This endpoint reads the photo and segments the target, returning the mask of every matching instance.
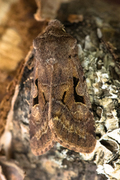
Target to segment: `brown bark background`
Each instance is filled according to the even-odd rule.
[[[120,37],[120,5],[119,1],[95,0],[84,1],[76,0],[48,0],[44,1],[36,0],[37,1],[31,0],[26,1],[20,0],[6,0],[8,1],[0,0],[0,99],[1,103],[0,130],[1,135],[0,170],[0,178],[9,180],[14,179],[22,180],[24,176],[26,180],[37,179],[44,180],[60,180],[62,179],[67,180],[98,179],[96,180],[111,179],[119,179],[120,167],[120,119],[120,74],[119,70],[120,62]],[[18,89],[20,68],[24,63],[24,60],[32,45],[32,41],[38,34],[42,32],[47,25],[48,21],[56,18],[59,20],[65,25],[66,31],[75,37],[78,41],[80,52],[79,56],[83,67],[87,81],[90,96],[96,124],[96,137],[98,142],[94,152],[90,156],[77,153],[64,148],[57,143],[49,152],[39,157],[35,157],[31,152],[29,144],[29,132],[28,111],[29,107],[25,100],[25,99],[29,100],[30,87],[29,82],[23,88],[22,84]],[[28,73],[24,74],[24,79],[27,79]],[[7,92],[6,88],[11,81]],[[26,59],[26,60],[30,58],[30,54]]]

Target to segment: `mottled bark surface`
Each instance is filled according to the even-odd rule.
[[[120,153],[120,69],[119,71],[120,63],[120,45],[119,41],[120,31],[120,14],[119,1],[109,1],[93,0],[81,2],[77,0],[71,1],[60,1],[51,8],[50,1],[46,4],[42,3],[42,10],[39,16],[40,10],[37,11],[37,6],[40,1],[23,1],[21,0],[10,6],[13,1],[0,1],[1,16],[0,33],[0,96],[0,100],[3,100],[0,107],[0,123],[1,143],[0,166],[0,179],[23,179],[24,175],[23,171],[26,173],[25,180],[38,179],[42,180],[65,179],[77,180],[87,179],[96,179],[100,180],[107,179],[120,179],[119,175],[120,171],[120,161],[119,157]],[[31,153],[29,141],[29,121],[28,121],[30,94],[30,81],[26,81],[32,71],[29,68],[19,79],[19,67],[18,63],[23,62],[31,58],[30,52],[24,61],[24,59],[28,52],[34,38],[41,32],[42,32],[47,23],[46,19],[59,19],[65,26],[67,32],[77,39],[78,43],[80,60],[84,70],[90,97],[96,125],[96,132],[97,144],[93,153],[89,155],[77,153],[64,148],[58,143],[49,151],[44,155],[36,157]],[[7,84],[15,77],[16,71],[18,71],[18,74],[12,84],[11,82],[12,88],[8,88],[8,92],[4,97]],[[42,21],[35,21],[34,14],[38,12],[35,17],[38,19],[42,18]],[[48,17],[46,15],[49,10]],[[4,136],[2,136],[3,130],[4,132]],[[14,178],[13,174],[17,174]]]

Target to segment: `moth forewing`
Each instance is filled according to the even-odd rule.
[[[48,25],[44,33],[40,35],[34,40],[35,58],[34,81],[32,89],[34,95],[32,101],[32,109],[34,113],[31,114],[30,121],[31,147],[32,150],[35,155],[40,155],[46,152],[53,146],[56,141],[65,147],[76,152],[91,153],[94,148],[96,143],[95,134],[95,125],[92,113],[90,110],[91,106],[89,96],[87,91],[87,87],[78,55],[77,42],[75,39],[64,31],[63,30],[63,25],[57,20],[52,20]]]

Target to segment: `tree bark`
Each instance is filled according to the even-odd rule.
[[[0,72],[1,76],[0,83],[0,96],[1,100],[0,111],[0,127],[1,139],[0,143],[1,147],[0,160],[1,169],[0,174],[1,178],[13,179],[13,172],[16,172],[16,179],[23,179],[24,175],[23,170],[26,174],[24,180],[38,179],[42,180],[71,179],[77,180],[88,179],[112,179],[119,180],[120,168],[120,103],[120,47],[119,38],[120,30],[119,25],[120,17],[119,13],[120,9],[118,5],[119,1],[112,1],[91,0],[87,1],[71,0],[62,0],[55,4],[50,0],[46,3],[38,0],[18,1],[14,2],[10,1],[6,4],[2,0],[0,7],[7,10],[1,15],[1,21],[0,30],[1,36],[0,43],[1,47],[0,52]],[[30,90],[31,88],[30,83],[27,78],[31,72],[27,71],[22,74],[21,72],[22,67],[27,60],[31,58],[31,50],[32,42],[38,34],[42,32],[47,25],[48,21],[55,18],[61,21],[64,25],[67,32],[77,39],[79,50],[79,56],[85,75],[92,106],[92,110],[94,115],[94,119],[96,124],[96,135],[97,143],[94,151],[90,154],[82,154],[71,151],[63,147],[58,143],[49,151],[44,155],[36,157],[31,153],[29,141],[29,122],[28,118],[29,114]],[[5,90],[7,85],[13,78],[13,80],[9,86],[8,90],[5,95]],[[15,161],[19,163],[17,165]],[[13,169],[13,164],[15,165]]]

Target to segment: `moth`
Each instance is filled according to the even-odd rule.
[[[51,148],[57,141],[63,146],[71,150],[78,152],[87,153],[91,153],[94,149],[96,144],[95,133],[95,125],[92,112],[91,111],[91,105],[88,93],[85,79],[78,55],[77,40],[72,37],[72,36],[65,32],[63,25],[57,20],[53,20],[49,22],[49,23],[43,34],[39,35],[35,39],[33,43],[34,53],[34,59],[33,80],[31,88],[31,99],[30,108],[31,112],[29,120],[30,134],[30,143],[31,149],[34,155],[39,155],[43,154]]]

